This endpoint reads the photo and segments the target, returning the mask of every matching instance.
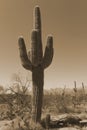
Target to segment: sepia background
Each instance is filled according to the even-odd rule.
[[[65,84],[68,87],[73,87],[73,81],[77,80],[77,85],[80,86],[82,81],[86,86],[87,84],[87,0],[0,0],[0,84],[7,86],[10,82],[11,77],[13,73],[17,73],[20,72],[24,75],[27,75],[28,72],[21,66],[20,57],[19,59],[18,41],[18,37],[22,35],[24,38],[26,43],[27,49],[29,49],[31,41],[31,33],[33,25],[33,10],[35,6],[35,5],[39,5],[41,10],[42,19],[43,43],[43,48],[45,48],[47,35],[52,34],[54,38],[54,49],[55,51],[53,61],[50,67],[45,70],[45,88],[60,87],[64,87]],[[31,74],[29,71],[29,75],[31,80]]]

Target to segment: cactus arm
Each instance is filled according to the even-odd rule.
[[[47,45],[46,46],[44,55],[43,60],[43,67],[44,69],[48,67],[51,63],[53,58],[53,40],[52,36],[48,36],[47,41]]]
[[[24,41],[25,40],[21,37],[20,37],[18,42],[19,44],[20,57],[22,64],[22,65],[25,69],[32,70],[32,65],[29,59],[28,58],[26,49]]]

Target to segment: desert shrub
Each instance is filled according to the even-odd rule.
[[[77,112],[81,113],[85,109],[87,109],[82,105],[85,105],[87,101],[87,97],[86,90],[85,90],[81,87],[82,88],[78,88],[76,92],[73,91],[73,89],[64,88],[64,89],[57,88],[55,89],[46,90],[44,93],[43,103],[42,116],[51,113],[51,114],[68,113],[72,113]],[[24,116],[25,116],[27,112],[30,113],[31,113],[32,105],[32,100],[30,92],[28,88],[29,86],[29,84],[23,84],[21,81],[20,77],[16,77],[16,82],[15,82],[11,85],[7,91],[7,92],[10,91],[10,93],[4,93],[0,95],[0,102],[9,105],[9,111],[7,111],[7,113],[2,114],[5,115],[7,114],[7,118],[13,119],[17,115],[22,117],[25,121],[27,125],[28,118],[27,121]],[[76,107],[75,109],[74,105],[75,103]],[[76,95],[78,97],[75,97],[75,93]],[[6,118],[6,116],[3,117]],[[28,80],[27,81],[28,83]]]
[[[86,89],[81,87],[77,88],[75,85],[75,90],[67,88],[66,89],[62,89],[58,88],[50,90],[47,93],[47,90],[45,94],[44,92],[44,94],[43,109],[44,113],[72,113],[77,112],[81,113],[79,112],[84,111],[85,107],[83,107],[83,109],[79,106],[83,105],[82,106],[86,104],[87,100],[87,97],[86,90],[83,89]]]
[[[30,112],[31,110],[31,97],[29,91],[29,86],[30,82],[26,77],[26,80],[25,81],[21,79],[21,77],[19,75],[15,74],[13,79],[15,80],[12,80],[12,84],[7,88],[6,93],[5,93],[1,95],[0,96],[0,100],[4,103],[8,104],[9,108],[9,111],[7,113],[7,117],[11,119],[15,118],[16,116],[17,115],[23,117],[25,112]]]

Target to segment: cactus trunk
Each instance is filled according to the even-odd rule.
[[[37,67],[36,66],[32,72],[32,76],[33,86],[33,93],[32,102],[33,100],[32,105],[32,118],[34,122],[40,122],[41,118],[42,109],[43,95],[43,89],[44,79],[43,68],[40,66]]]
[[[32,102],[33,100],[32,105],[32,118],[35,123],[38,122],[40,122],[41,118],[42,109],[43,95],[44,76],[44,69],[48,67],[51,64],[53,56],[53,40],[52,36],[48,36],[47,40],[47,44],[45,49],[44,56],[43,55],[42,41],[41,34],[41,20],[40,11],[39,7],[35,7],[35,15],[34,30],[32,31],[31,40],[31,52],[30,50],[28,54],[27,55],[26,47],[24,41],[24,39],[23,38],[19,38],[19,44],[20,56],[22,64],[22,66],[26,69],[31,71],[32,73],[32,79],[33,91]]]

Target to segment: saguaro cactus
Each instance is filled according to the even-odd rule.
[[[29,53],[27,54],[26,48],[23,37],[20,37],[19,40],[18,44],[19,42],[20,57],[22,64],[22,66],[26,69],[31,71],[32,72],[32,76],[33,92],[33,98],[32,102],[33,100],[32,107],[32,118],[34,122],[39,122],[41,119],[41,114],[43,95],[44,76],[44,69],[45,69],[51,64],[53,56],[53,40],[52,36],[48,36],[47,40],[47,44],[45,49],[44,56],[43,53],[42,43],[41,28],[41,22],[40,9],[37,5],[35,8],[34,19],[34,25],[33,29],[34,28],[31,35],[31,51],[27,52]]]

